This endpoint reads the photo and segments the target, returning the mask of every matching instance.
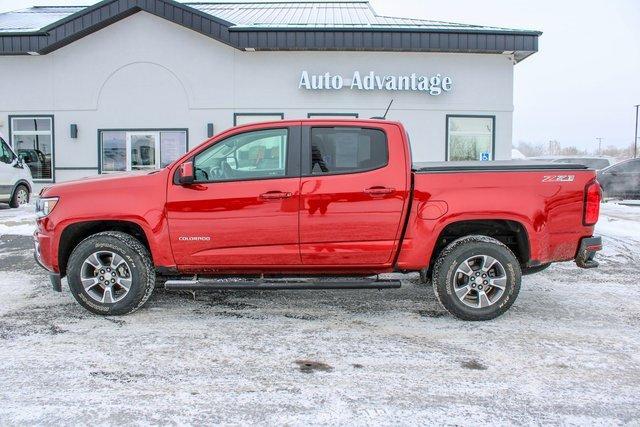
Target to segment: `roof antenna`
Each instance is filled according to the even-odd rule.
[[[386,118],[388,111],[389,111],[394,100],[395,99],[391,99],[391,100],[387,107],[383,116],[381,117],[375,116],[377,117],[373,117],[370,119],[375,119],[386,120]]]

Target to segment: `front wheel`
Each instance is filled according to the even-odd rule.
[[[519,262],[509,248],[497,240],[486,236],[475,235],[463,237],[452,242],[443,250],[435,264],[433,275],[433,285],[436,296],[447,311],[460,319],[476,321],[496,318],[508,310],[515,300],[520,289],[521,273]]]
[[[29,203],[29,188],[22,184],[17,186],[11,199],[9,204],[11,208],[17,208],[22,205]]]
[[[68,261],[67,274],[70,289],[75,299],[86,309],[96,314],[107,315],[119,315],[131,313],[141,307],[147,300],[155,287],[155,272],[148,250],[136,239],[126,233],[111,231],[94,234],[82,241],[73,251]]]

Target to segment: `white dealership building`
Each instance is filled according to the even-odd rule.
[[[28,164],[37,182],[56,182],[103,173],[161,167],[209,136],[231,126],[256,121],[320,117],[380,117],[393,99],[387,118],[404,122],[410,134],[414,161],[507,159],[511,156],[514,65],[537,51],[539,32],[379,16],[366,1],[310,2],[179,3],[171,0],[106,0],[89,7],[36,7],[0,14],[0,132]]]

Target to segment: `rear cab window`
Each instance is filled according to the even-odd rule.
[[[385,132],[379,129],[352,127],[312,127],[310,131],[310,144],[307,167],[308,175],[344,174],[362,172],[378,169],[387,165],[389,156],[387,138]]]

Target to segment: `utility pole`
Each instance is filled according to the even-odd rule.
[[[638,138],[638,112],[640,105],[639,103],[639,105],[635,105],[636,113],[635,123],[634,142],[634,158],[637,158]]]
[[[604,138],[598,137],[594,138],[597,140],[598,140],[598,155],[601,155],[602,153],[601,145],[602,143],[602,139]]]

